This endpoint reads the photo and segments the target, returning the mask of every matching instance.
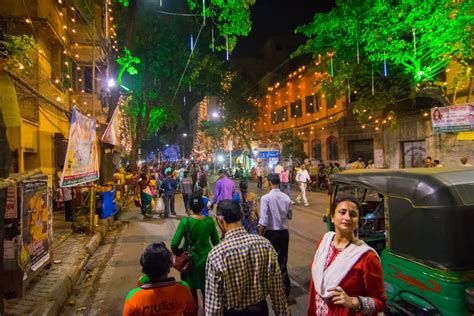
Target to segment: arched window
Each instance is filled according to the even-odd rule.
[[[318,160],[322,160],[322,145],[320,140],[318,139],[314,139],[312,143],[313,143],[313,147],[312,145],[313,151],[313,158]]]
[[[332,136],[327,139],[327,159],[330,160],[337,160],[339,159],[338,154],[338,141],[336,137],[335,137]]]

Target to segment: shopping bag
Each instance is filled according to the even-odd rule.
[[[165,207],[164,206],[164,202],[162,197],[158,197],[156,202],[155,209],[157,212],[161,212],[164,211]]]

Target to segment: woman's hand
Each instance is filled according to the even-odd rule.
[[[352,297],[348,296],[346,292],[339,286],[331,288],[327,291],[332,293],[330,293],[330,298],[332,298],[332,302],[337,305],[344,305],[342,306],[355,310],[360,310],[359,301],[357,297]]]

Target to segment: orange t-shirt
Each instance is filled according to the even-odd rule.
[[[190,289],[181,283],[176,282],[174,278],[167,278],[158,283],[146,284],[140,287],[136,288],[129,292],[126,299],[123,312],[123,316],[134,315],[149,315],[172,316],[191,315],[197,312],[197,306],[194,300]]]

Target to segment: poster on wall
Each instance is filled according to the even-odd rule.
[[[376,168],[382,168],[384,167],[384,163],[383,150],[381,149],[374,149],[374,164]]]
[[[48,201],[48,181],[47,176],[37,180],[30,180],[22,182],[21,187],[21,206],[22,218],[21,222],[22,238],[22,246],[20,256],[20,262],[21,266],[24,271],[35,271],[42,267],[50,258],[50,245],[49,232],[51,228],[50,216]]]
[[[436,107],[431,109],[431,117],[433,129],[435,133],[457,132],[474,131],[474,103],[468,103],[461,105],[455,105],[443,107]]]
[[[71,124],[70,128],[69,139],[61,182],[61,187],[68,187],[96,180],[99,178],[98,152],[96,134],[96,121],[82,114],[74,107],[72,111]]]

